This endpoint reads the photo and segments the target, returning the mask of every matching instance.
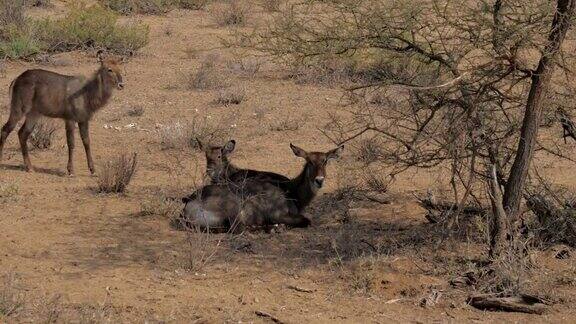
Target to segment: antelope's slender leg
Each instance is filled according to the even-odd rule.
[[[32,132],[40,116],[39,114],[31,113],[26,116],[25,122],[20,129],[18,133],[22,153],[24,161],[25,170],[29,172],[33,171],[33,168],[30,159],[29,155],[27,142],[28,138]]]
[[[87,122],[81,122],[83,123],[78,123],[80,133],[85,150],[88,166],[89,169],[92,175],[96,174],[95,173],[95,169],[90,147],[89,128],[89,123]]]
[[[1,132],[0,133],[0,162],[2,159],[3,149],[6,141],[11,132],[14,130],[17,124],[20,120],[22,116],[20,114],[16,113],[11,113],[9,118],[8,120],[2,128]]]
[[[66,135],[68,148],[68,161],[67,170],[69,175],[72,176],[74,175],[74,165],[73,160],[74,144],[75,146],[74,139],[74,130],[75,126],[74,121],[65,120]]]

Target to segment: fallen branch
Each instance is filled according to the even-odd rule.
[[[276,323],[280,323],[278,324],[285,323],[272,315],[266,312],[256,310],[255,313],[256,315],[262,317],[267,318]]]
[[[299,292],[312,293],[314,292],[314,290],[300,287],[293,285],[288,285],[287,288],[292,289]]]
[[[543,314],[546,310],[546,306],[541,299],[533,296],[526,295],[507,297],[499,297],[483,295],[478,296],[473,296],[468,299],[467,303],[478,309],[483,310],[497,311],[516,312],[535,314]]]

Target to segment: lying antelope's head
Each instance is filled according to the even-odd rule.
[[[230,154],[234,151],[236,142],[233,140],[228,141],[224,146],[215,146],[203,145],[197,138],[198,145],[205,154],[207,162],[207,174],[213,181],[217,181],[221,179],[226,169],[229,165],[228,156]]]
[[[325,152],[308,152],[292,144],[289,145],[296,156],[306,159],[306,165],[305,176],[311,188],[315,191],[322,188],[326,175],[326,166],[329,160],[338,158],[345,147],[342,145],[335,149]]]
[[[122,79],[121,68],[122,60],[115,57],[109,56],[104,56],[103,51],[99,51],[97,55],[100,63],[101,64],[101,68],[104,73],[104,77],[106,82],[110,84],[115,85],[118,90],[122,90],[124,88],[123,77]]]

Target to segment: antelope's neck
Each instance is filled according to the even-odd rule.
[[[105,75],[106,71],[101,67],[95,74],[91,80],[84,86],[83,90],[84,99],[87,104],[87,108],[93,113],[101,108],[106,105],[111,97],[113,89],[113,86],[106,81]]]
[[[297,206],[299,212],[303,211],[311,202],[316,195],[316,191],[310,186],[311,182],[308,178],[308,169],[313,166],[308,162],[304,165],[303,169],[299,175],[291,181],[290,186],[290,195],[292,199],[294,199]]]

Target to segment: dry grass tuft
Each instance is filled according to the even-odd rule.
[[[29,142],[34,149],[38,149],[42,150],[44,149],[48,149],[52,146],[55,134],[57,128],[54,121],[46,118],[41,118],[35,126],[34,129],[29,138]]]
[[[244,87],[236,86],[231,88],[223,89],[219,90],[216,97],[215,102],[218,104],[226,106],[233,105],[238,105],[246,99],[246,92]]]
[[[218,59],[215,55],[210,55],[202,62],[200,67],[194,73],[186,75],[185,85],[188,90],[208,90],[221,89],[229,86],[228,80],[224,77],[222,72],[217,69],[216,63]]]
[[[383,154],[382,150],[381,145],[375,138],[371,138],[369,139],[365,139],[359,142],[356,156],[357,160],[367,165],[373,163],[377,161],[381,158]]]
[[[261,0],[261,5],[264,10],[268,12],[276,12],[280,11],[280,8],[283,3],[283,0]]]
[[[8,273],[3,275],[0,279],[0,319],[7,317],[13,316],[23,309],[24,305],[25,296],[24,295],[17,286],[17,280],[16,276],[12,273]]]
[[[254,78],[260,70],[264,62],[256,58],[247,57],[249,58],[244,58],[236,59],[228,61],[226,65],[227,65],[228,69],[234,73],[250,79]]]
[[[272,131],[282,132],[283,131],[295,131],[299,129],[303,123],[303,120],[294,117],[288,116],[285,117],[277,120],[270,124],[269,129]]]
[[[121,193],[125,192],[127,186],[128,186],[134,175],[137,167],[137,156],[136,152],[131,155],[124,153],[105,163],[98,178],[98,191],[105,193]]]
[[[196,10],[202,10],[212,1],[210,0],[176,0],[177,4],[178,7],[183,9]]]
[[[4,28],[17,27],[21,28],[26,25],[25,14],[25,4],[27,0],[0,0],[0,39],[3,38],[2,35],[5,31]]]
[[[222,27],[229,26],[244,26],[246,23],[251,10],[250,5],[244,2],[236,0],[218,3],[213,4],[210,9],[210,13],[213,19],[217,25]]]
[[[182,203],[161,193],[150,196],[141,203],[141,216],[161,216],[166,218],[170,220],[173,220],[177,218],[182,208]]]
[[[4,182],[0,184],[0,203],[5,203],[7,202],[16,200],[16,198],[19,192],[19,189],[17,185]]]
[[[52,1],[50,0],[31,0],[30,3],[30,5],[36,7],[40,7],[44,8],[51,7],[52,5]]]
[[[145,109],[141,106],[135,106],[128,109],[126,114],[131,117],[140,117],[144,115],[145,111]]]
[[[182,123],[178,122],[170,125],[165,125],[158,128],[157,133],[160,140],[160,144],[163,149],[174,149],[197,148],[197,139],[204,143],[212,143],[223,142],[225,138],[229,137],[229,130],[220,124],[215,124],[208,122],[207,118],[195,118],[193,119]]]
[[[223,245],[224,240],[228,238],[228,234],[221,234],[213,233],[197,227],[186,228],[186,241],[189,247],[186,250],[187,254],[183,268],[188,271],[193,272],[198,272],[203,270],[220,255],[224,247]]]

